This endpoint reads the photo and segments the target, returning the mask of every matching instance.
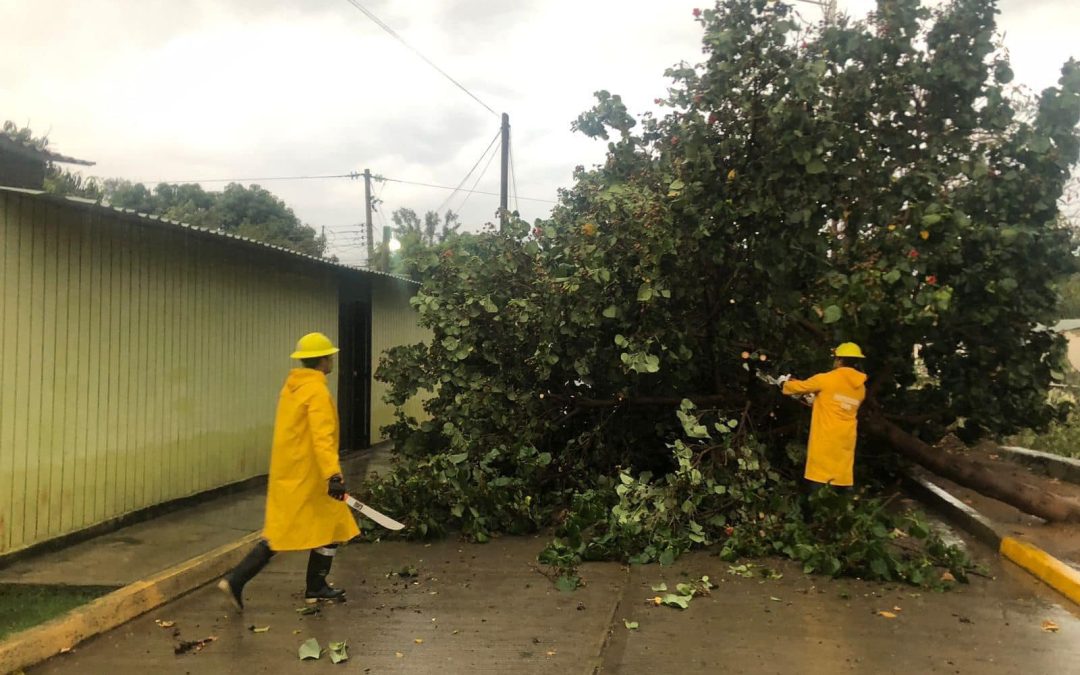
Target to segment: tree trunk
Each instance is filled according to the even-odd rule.
[[[1025,512],[1052,522],[1080,522],[1080,502],[1040,490],[989,470],[984,467],[957,456],[947,454],[930,446],[879,415],[873,415],[862,421],[866,429],[890,443],[899,453],[933,472],[958,484],[1013,506]]]

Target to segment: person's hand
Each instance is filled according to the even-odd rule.
[[[343,501],[347,493],[347,491],[343,477],[339,474],[330,478],[328,482],[328,495],[336,500]]]
[[[777,378],[777,385],[782,388],[784,383],[793,378],[790,374],[786,374]]]

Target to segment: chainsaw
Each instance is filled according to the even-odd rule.
[[[771,386],[781,386],[781,382],[778,378],[758,370],[753,371],[758,379]],[[807,394],[795,396],[795,398],[805,405],[812,405],[815,395],[811,393],[812,394]]]
[[[387,529],[394,531],[398,531],[404,528],[403,524],[391,518],[358,500],[350,495],[346,494],[344,498],[345,503],[354,510],[368,518],[377,524]]]

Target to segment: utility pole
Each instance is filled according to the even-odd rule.
[[[366,226],[367,262],[368,267],[372,267],[374,256],[373,228],[372,213],[371,180],[371,172],[366,168],[363,173],[365,188],[365,210]]]
[[[503,113],[501,119],[501,166],[500,189],[500,206],[499,210],[500,224],[500,233],[504,230],[508,220],[508,181],[509,159],[510,127],[508,114]]]

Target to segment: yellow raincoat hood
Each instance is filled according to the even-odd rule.
[[[360,533],[348,506],[327,495],[327,479],[341,472],[339,457],[339,424],[336,406],[329,391],[326,375],[317,369],[298,368],[290,372],[281,390],[276,415],[267,497],[264,537],[274,551],[304,550],[347,541]]]

